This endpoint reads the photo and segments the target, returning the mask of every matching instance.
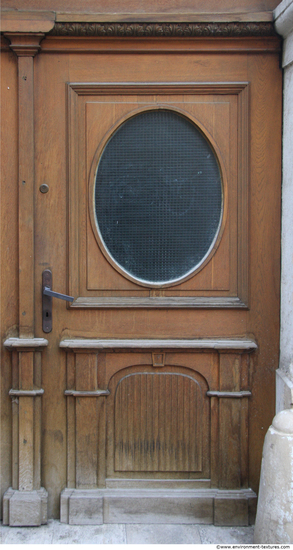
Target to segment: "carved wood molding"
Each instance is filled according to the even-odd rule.
[[[7,339],[4,342],[4,347],[11,350],[27,349],[29,351],[36,349],[40,351],[39,347],[40,348],[48,346],[48,340],[47,340],[43,338],[16,338],[12,337]]]
[[[109,309],[114,308],[142,308],[147,309],[182,308],[186,309],[191,308],[202,308],[207,309],[228,308],[247,309],[248,305],[237,297],[223,296],[225,297],[184,297],[178,296],[162,297],[79,297],[71,304],[70,308],[105,308]]]
[[[78,96],[97,95],[116,96],[121,94],[126,95],[139,95],[154,94],[158,95],[171,94],[202,95],[203,94],[217,94],[221,95],[234,94],[239,95],[249,86],[249,82],[246,81],[242,82],[125,82],[121,83],[117,82],[105,83],[88,82],[78,83],[73,82],[69,84],[69,95],[71,88]]]
[[[202,308],[209,309],[226,308],[245,309],[249,307],[248,276],[248,230],[247,225],[248,213],[248,165],[249,149],[248,145],[249,137],[249,83],[244,81],[228,82],[175,82],[127,82],[123,83],[76,82],[68,83],[68,133],[69,155],[68,183],[70,191],[69,196],[69,294],[76,297],[70,308],[147,308],[151,309],[168,308]],[[84,101],[85,95],[94,97],[118,95],[125,96],[149,96],[148,105],[157,107],[158,102],[154,103],[152,99],[153,94],[157,96],[185,94],[192,97],[204,94],[237,96],[237,113],[233,123],[238,125],[238,135],[237,150],[234,154],[239,156],[239,167],[237,182],[237,192],[239,197],[238,214],[239,219],[237,236],[238,264],[229,264],[231,275],[231,289],[222,292],[216,296],[208,295],[204,296],[190,295],[179,296],[176,288],[167,289],[168,294],[164,296],[130,295],[120,295],[119,291],[114,291],[116,295],[107,295],[107,288],[100,289],[98,280],[86,288],[80,275],[79,239],[82,239],[80,225],[76,219],[77,211],[76,206],[79,202],[79,195],[81,191],[81,180],[77,173],[76,166],[77,152],[82,149],[79,142],[84,139],[76,130],[79,119],[78,103]],[[95,223],[91,225],[95,236]],[[90,174],[91,187],[93,184],[93,178]],[[94,291],[98,291],[100,295],[96,296]],[[85,254],[91,254],[87,248]],[[229,101],[235,99],[229,96]],[[92,186],[89,192],[91,196]],[[237,207],[236,202],[234,212]]]
[[[39,52],[41,48],[40,43],[46,35],[43,33],[33,33],[11,32],[5,33],[5,37],[9,39],[10,43],[10,47],[18,57],[33,57]]]
[[[75,390],[65,390],[64,394],[65,396],[80,397],[97,397],[110,395],[110,394],[109,390],[101,390],[89,391],[83,390],[85,391],[79,390],[81,391]]]
[[[228,398],[238,398],[249,397],[252,395],[250,391],[230,392],[226,391],[207,391],[206,395],[209,397]]]
[[[99,23],[78,23],[60,22],[55,24],[53,29],[48,34],[52,36],[105,37],[129,38],[133,37],[138,38],[167,38],[174,37],[178,38],[213,37],[265,37],[277,35],[272,22],[241,22],[209,23],[205,22],[191,23],[108,23],[101,22]]]
[[[226,339],[222,338],[214,339],[209,339],[133,339],[67,339],[61,340],[59,346],[66,350],[77,350],[84,349],[100,350],[109,349],[149,349],[153,350],[160,349],[195,350],[197,349],[202,350],[206,349],[223,350],[238,350],[253,351],[258,347],[255,341],[250,339]]]
[[[20,390],[12,389],[9,391],[9,395],[12,397],[16,396],[17,397],[33,397],[40,396],[44,394],[44,389],[40,388],[41,389],[29,390]]]

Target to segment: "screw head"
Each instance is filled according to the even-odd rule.
[[[40,192],[44,194],[48,192],[49,190],[49,186],[46,184],[41,184],[39,188]]]

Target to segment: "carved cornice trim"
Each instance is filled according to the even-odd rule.
[[[265,37],[277,35],[272,22],[240,22],[208,23],[204,22],[192,23],[99,23],[79,23],[57,22],[48,34],[52,36],[77,37],[99,37],[136,38],[168,38],[173,37],[177,38],[214,37]]]
[[[34,33],[8,32],[3,34],[10,42],[10,47],[18,57],[33,57],[39,52],[41,48],[40,43],[46,35],[43,33]]]

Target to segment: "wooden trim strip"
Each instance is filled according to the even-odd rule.
[[[233,392],[217,391],[207,391],[206,395],[210,397],[227,398],[238,398],[249,397],[252,395],[250,391]]]
[[[231,37],[213,37],[205,36],[194,38],[185,37],[179,38],[167,38],[163,39],[158,37],[142,38],[136,37],[122,38],[120,41],[117,36],[104,38],[93,36],[78,37],[74,36],[50,36],[46,35],[46,39],[42,41],[42,54],[49,53],[58,52],[58,55],[62,54],[73,53],[88,54],[92,53],[104,55],[109,54],[122,55],[135,53],[135,55],[148,53],[156,55],[178,54],[191,55],[202,53],[220,54],[221,53],[244,53],[271,52],[275,53],[281,51],[281,41],[278,35],[268,37],[254,36],[244,38],[240,36],[231,40]]]
[[[30,348],[34,349],[35,348],[39,348],[48,346],[48,340],[47,340],[43,338],[11,338],[13,337],[6,339],[4,342],[4,347],[11,350],[21,348]]]
[[[96,22],[100,23],[104,22],[108,23],[112,22],[128,23],[141,22],[149,23],[154,22],[158,23],[166,21],[167,16],[169,23],[191,22],[195,23],[208,22],[214,23],[221,22],[273,22],[273,11],[247,12],[238,12],[232,13],[226,12],[194,12],[189,10],[187,11],[177,11],[166,13],[161,12],[137,13],[118,12],[112,13],[106,13],[56,12],[56,22],[81,23],[91,23]]]
[[[80,397],[95,397],[111,395],[109,390],[101,390],[89,391],[83,390],[85,391],[71,390],[65,390],[64,394],[67,396]]]
[[[122,308],[147,308],[151,309],[172,308],[204,308],[208,309],[225,308],[235,308],[246,309],[247,305],[237,297],[231,297],[228,296],[224,297],[78,297],[70,306],[70,308],[111,308],[115,309]]]
[[[250,351],[257,349],[257,345],[255,341],[250,339],[190,339],[192,340],[182,339],[111,339],[65,339],[60,341],[59,346],[64,349],[91,349],[95,350],[112,349],[167,349],[192,350],[196,349],[235,350],[241,350]]]
[[[232,22],[171,22],[107,22],[101,20],[105,18],[101,15],[100,22],[59,22],[55,23],[54,27],[48,34],[52,36],[83,37],[98,37],[105,38],[109,37],[126,38],[170,38],[174,37],[179,38],[210,37],[264,37],[277,35],[272,21]]]
[[[158,95],[175,94],[189,94],[193,95],[197,94],[201,95],[206,94],[240,94],[250,83],[246,81],[240,82],[178,82],[126,82],[122,83],[116,82],[107,82],[103,83],[95,82],[86,82],[80,83],[76,82],[72,82],[68,84],[71,89],[79,95],[115,95],[139,95],[154,94]]]
[[[12,389],[8,392],[11,397],[15,396],[20,397],[24,396],[31,397],[40,396],[44,394],[44,389],[30,390],[20,390]]]

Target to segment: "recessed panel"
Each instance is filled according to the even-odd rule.
[[[202,425],[207,419],[202,417],[202,398],[201,389],[197,381],[186,375],[175,373],[136,373],[125,377],[120,381],[115,394],[115,471],[144,472],[198,472],[202,470]]]

